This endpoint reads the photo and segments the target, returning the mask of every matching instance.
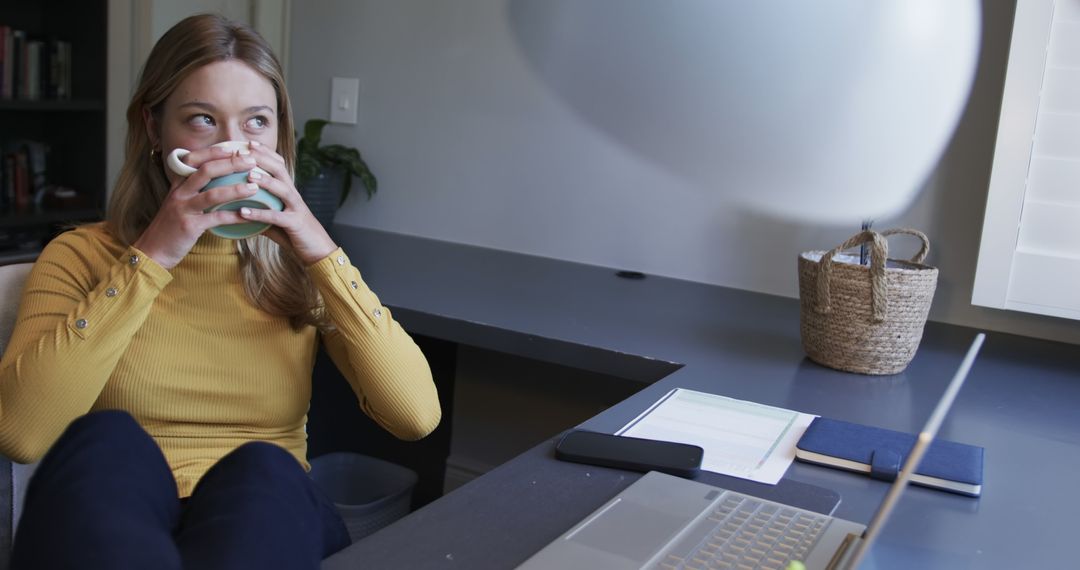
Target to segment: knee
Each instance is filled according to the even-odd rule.
[[[70,432],[112,435],[117,433],[142,432],[141,428],[132,416],[124,410],[103,410],[88,413],[78,418],[71,423],[68,429]]]
[[[81,450],[107,454],[114,450],[128,451],[145,447],[156,449],[156,444],[128,412],[120,410],[103,410],[89,413],[73,421],[58,441],[55,447],[74,446]]]
[[[306,487],[309,482],[306,473],[298,461],[285,449],[273,444],[264,442],[250,442],[240,446],[218,461],[204,478],[214,480],[214,486],[223,487],[241,486],[246,487],[261,487],[282,490],[286,487]]]
[[[87,414],[73,421],[45,456],[36,470],[27,491],[27,502],[33,496],[62,496],[77,495],[85,502],[88,488],[101,497],[123,494],[146,497],[146,493],[176,498],[176,486],[166,460],[155,442],[126,411],[109,410]]]
[[[252,441],[239,446],[222,459],[220,463],[237,463],[245,465],[250,469],[263,469],[274,472],[290,472],[303,471],[298,461],[285,449],[277,445],[261,441]]]

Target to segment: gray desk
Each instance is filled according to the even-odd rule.
[[[922,425],[977,331],[929,322],[919,352],[905,373],[890,377],[867,377],[828,370],[805,360],[799,342],[797,300],[649,276],[642,280],[618,279],[610,269],[354,228],[337,227],[337,236],[374,290],[408,329],[424,335],[651,382],[640,392],[584,423],[587,428],[612,432],[672,387],[680,386],[886,428],[915,432]],[[1080,495],[1075,482],[1080,471],[1080,351],[1075,346],[992,332],[940,436],[986,447],[984,497],[973,499],[915,487],[908,490],[873,555],[878,568],[1025,568],[1076,567],[1075,532]],[[324,568],[512,568],[628,483],[615,473],[554,461],[547,442],[327,560]],[[864,476],[796,462],[786,475],[785,484],[808,484],[836,491],[843,497],[835,515],[865,524],[888,486]],[[521,498],[525,512],[512,512],[502,497],[509,492]],[[598,472],[603,483],[589,484]]]

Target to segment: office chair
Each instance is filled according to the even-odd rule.
[[[0,570],[8,570],[13,537],[21,511],[26,485],[36,467],[36,463],[26,465],[15,463],[0,454]],[[6,345],[14,326],[24,284],[33,264],[29,263],[0,266],[0,355],[6,349]]]

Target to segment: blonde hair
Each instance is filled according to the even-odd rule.
[[[124,243],[130,244],[137,240],[156,215],[170,189],[159,155],[152,155],[153,144],[147,132],[143,109],[158,118],[165,100],[194,71],[206,65],[225,60],[236,60],[244,63],[265,77],[275,88],[278,110],[278,129],[277,152],[283,156],[290,172],[294,171],[295,155],[294,123],[281,67],[267,42],[249,27],[214,14],[202,14],[186,18],[167,31],[154,46],[143,68],[138,84],[127,109],[127,133],[124,162],[109,203],[106,219],[109,230]],[[327,326],[321,311],[321,299],[299,259],[267,238],[258,236],[237,242],[241,258],[241,278],[247,295],[256,306],[270,314],[288,317],[293,328],[298,329],[305,325]]]

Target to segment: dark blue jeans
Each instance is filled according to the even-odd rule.
[[[293,456],[280,447],[264,442],[247,443],[227,455],[208,471],[187,501],[178,500],[176,483],[159,447],[129,414],[118,410],[91,413],[73,422],[41,462],[28,487],[24,509],[14,541],[12,569],[161,569],[318,568],[322,559],[349,544],[348,532],[333,505],[316,487]]]

